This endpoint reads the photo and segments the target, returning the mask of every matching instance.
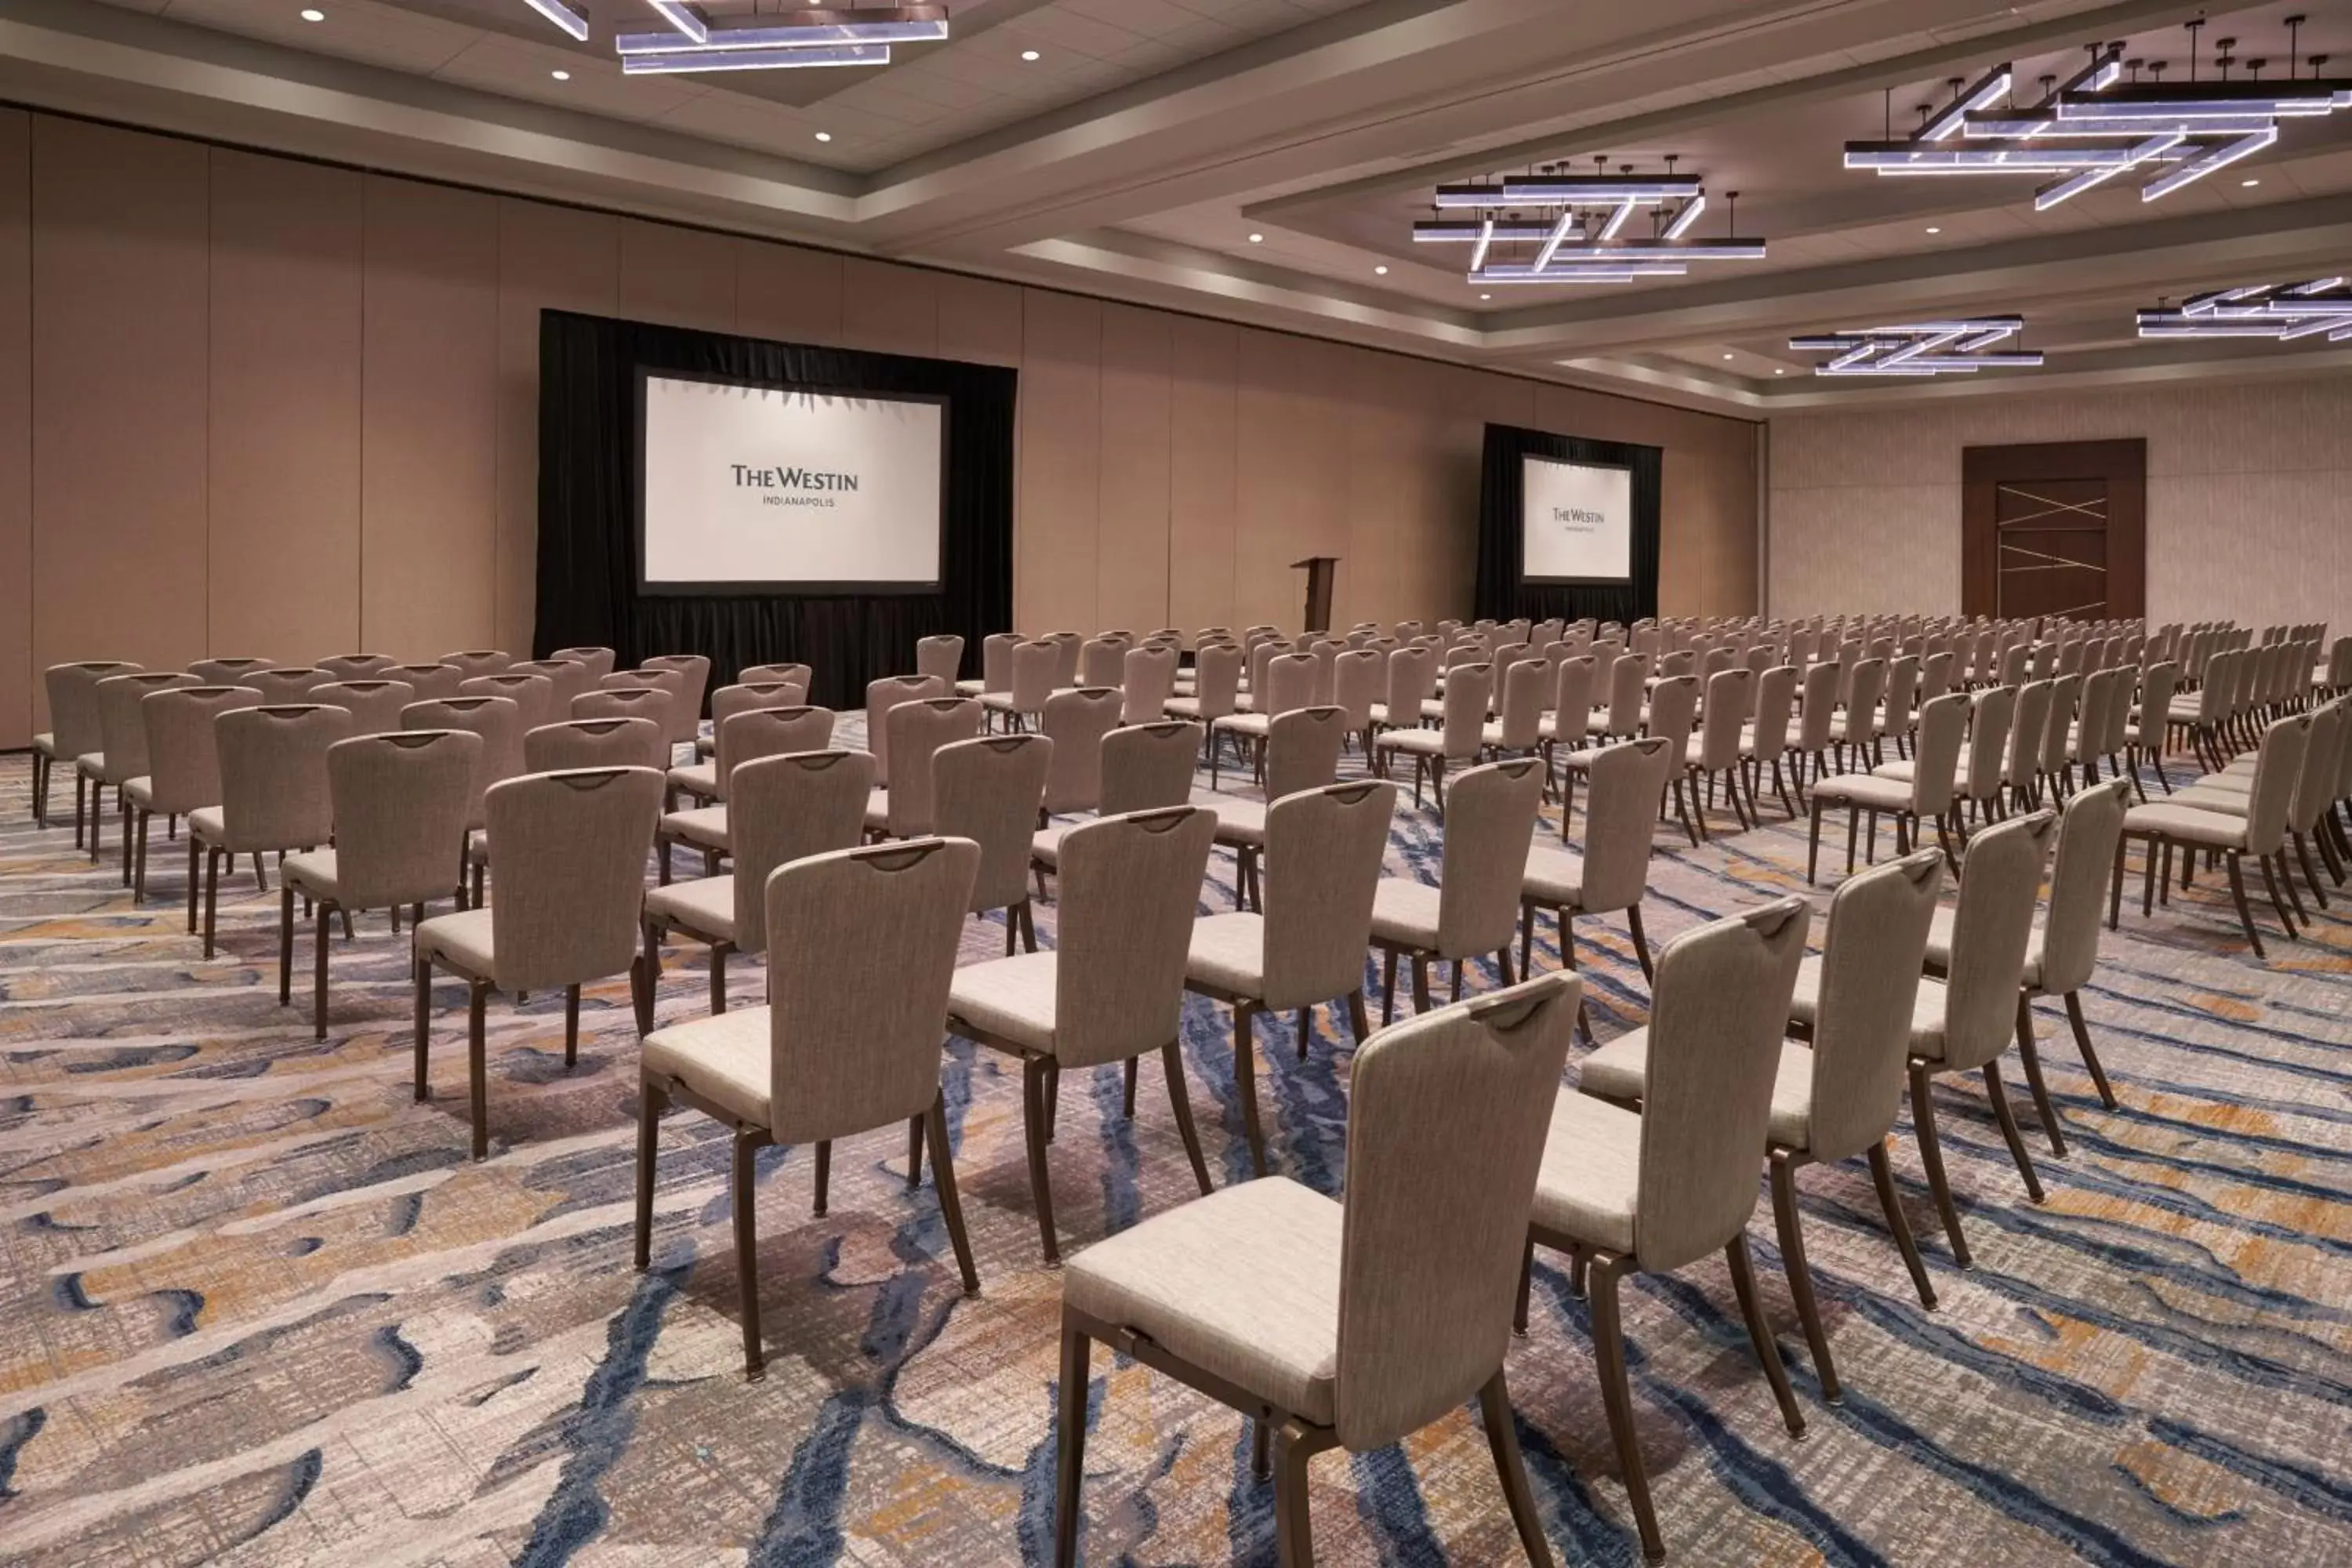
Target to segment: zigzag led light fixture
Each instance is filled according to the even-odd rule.
[[[666,30],[617,33],[614,42],[625,74],[676,74],[708,71],[888,65],[893,43],[945,40],[949,36],[948,9],[940,4],[815,8],[758,16],[738,25],[717,24],[688,0],[646,0]],[[590,24],[572,0],[526,0],[574,39],[586,40]]]
[[[2009,315],[1935,321],[1864,329],[1842,329],[1834,333],[1790,338],[1790,350],[1831,353],[1834,357],[1813,367],[1817,376],[1903,375],[1916,376],[1974,373],[1983,369],[2039,367],[2044,359],[2039,351],[1999,350],[1995,347],[2022,331],[2023,317]]]
[[[2339,276],[2297,283],[2251,285],[2192,296],[2178,308],[2161,305],[2137,312],[2140,338],[2265,338],[2285,342],[2323,335],[2330,342],[2352,342],[2352,279]]]
[[[2141,187],[2142,201],[2152,202],[2271,146],[2279,139],[2281,120],[2321,117],[2352,106],[2352,80],[2323,79],[2316,74],[2327,57],[2312,57],[2313,76],[2300,79],[2300,54],[2293,40],[2305,18],[2293,16],[2287,79],[2263,83],[2259,76],[2268,60],[2246,60],[2252,76],[2229,80],[2235,38],[2221,40],[2221,78],[2198,80],[2195,39],[2202,20],[2190,23],[2191,68],[2189,80],[2163,81],[2166,61],[2125,60],[2123,44],[2090,46],[2090,62],[2061,86],[2045,76],[2043,101],[2030,108],[2014,105],[2014,65],[2003,62],[1964,89],[1954,78],[1954,98],[1940,110],[1921,105],[1922,123],[1910,137],[1873,142],[1849,142],[1843,165],[1893,176],[2044,174],[2060,176],[2036,190],[2035,207],[2043,211],[2135,170],[2152,175]],[[2139,79],[2143,66],[2154,79]]]
[[[1467,279],[1477,284],[1595,283],[1685,274],[1691,260],[1763,259],[1767,242],[1759,239],[1692,237],[1691,231],[1707,205],[1702,178],[1672,174],[1672,157],[1667,174],[1606,174],[1604,157],[1592,174],[1581,176],[1552,171],[1479,183],[1439,186],[1433,200],[1440,213],[1469,213],[1469,217],[1442,216],[1414,224],[1413,242],[1471,246]],[[1627,233],[1637,213],[1651,210],[1653,234]],[[1737,193],[1729,193],[1729,212],[1736,217]]]

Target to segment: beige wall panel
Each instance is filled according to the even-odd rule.
[[[415,660],[490,643],[493,637],[497,510],[499,199],[473,193],[372,175],[367,182],[361,640],[367,649]]]
[[[353,172],[225,150],[211,154],[209,498],[209,649],[217,655],[258,655],[283,662],[304,662],[356,646],[361,632],[362,176]]]
[[[169,669],[204,654],[206,645],[207,150],[201,145],[40,116],[33,122],[33,474],[36,668],[71,658],[116,658]]]
[[[1423,536],[1440,530],[1443,419],[1426,389],[1423,367],[1396,355],[1351,354],[1356,405],[1344,423],[1348,440],[1346,533],[1334,588],[1333,626],[1341,629],[1365,617],[1393,622],[1412,613],[1402,606],[1420,597],[1419,586],[1407,584],[1408,563],[1423,560]]]
[[[1024,352],[1018,438],[1014,591],[1016,628],[1028,635],[1062,628],[1092,632],[1102,625],[1097,615],[1099,478],[1102,305],[1092,300],[1034,289],[1024,291]]]
[[[736,331],[737,241],[730,237],[634,219],[620,219],[620,314],[629,319],[716,331]]]
[[[935,276],[938,297],[938,354],[943,358],[1015,368],[1022,361],[1022,289],[1014,285],[942,273]]]
[[[1347,546],[1348,378],[1353,352],[1336,345],[1245,328],[1239,339],[1237,414],[1237,536],[1234,615],[1243,625],[1264,620],[1295,633],[1301,628],[1306,575],[1289,563],[1315,554],[1344,555]]]
[[[557,309],[609,316],[618,311],[619,220],[609,216],[504,198],[499,204],[498,450],[493,641],[499,647],[524,657],[532,647],[534,631],[538,487],[539,354],[541,310]]]
[[[858,350],[926,357],[936,356],[939,338],[938,273],[861,258],[848,258],[844,262],[843,340],[845,345]]]
[[[0,109],[0,749],[28,745],[37,729],[34,720],[37,678],[33,663],[33,561],[31,493],[31,333],[30,121],[25,112]]]
[[[750,336],[795,343],[834,345],[843,343],[844,257],[834,254],[750,240],[737,240],[736,331]]]
[[[1192,632],[1211,625],[1244,626],[1233,612],[1236,539],[1236,428],[1238,329],[1231,324],[1178,316],[1171,322],[1170,500],[1169,622]]]
[[[1125,627],[1144,634],[1168,624],[1170,580],[1171,353],[1170,317],[1162,312],[1113,305],[1103,308],[1101,347],[1099,521],[1102,543],[1097,561],[1097,616],[1103,626]]]

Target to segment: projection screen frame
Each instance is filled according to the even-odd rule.
[[[952,431],[952,398],[945,393],[891,392],[887,394],[811,382],[776,382],[688,369],[661,368],[640,361],[633,369],[634,406],[629,461],[632,466],[636,593],[645,597],[826,597],[938,595],[943,591]],[[648,477],[646,460],[647,384],[650,378],[863,401],[933,405],[940,410],[940,491],[934,537],[934,577],[929,581],[863,580],[815,582],[773,579],[696,582],[647,578]]]
[[[1626,476],[1628,514],[1625,523],[1627,533],[1627,571],[1621,576],[1579,576],[1529,575],[1525,571],[1526,539],[1523,521],[1519,547],[1521,555],[1519,581],[1525,584],[1551,587],[1593,587],[1620,588],[1631,585],[1634,574],[1631,534],[1636,524],[1632,511],[1635,473],[1632,462],[1549,457],[1538,452],[1521,450],[1517,455],[1522,478],[1521,506],[1525,505],[1524,478],[1529,464],[1540,462],[1556,467],[1621,472]]]

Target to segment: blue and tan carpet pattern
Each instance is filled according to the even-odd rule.
[[[330,1037],[315,1043],[302,1003],[307,936],[291,1011],[274,998],[277,898],[236,882],[212,962],[184,931],[181,847],[156,835],[149,905],[27,816],[26,760],[0,758],[0,1561],[18,1564],[991,1565],[1045,1562],[1051,1542],[1058,1276],[1040,1266],[1020,1135],[1018,1072],[961,1042],[944,1054],[946,1097],[984,1293],[961,1297],[930,1190],[904,1192],[904,1135],[889,1131],[835,1148],[831,1217],[812,1219],[809,1152],[772,1149],[760,1159],[760,1269],[770,1375],[742,1381],[723,1135],[689,1112],[663,1127],[653,1270],[629,1267],[636,1044],[623,981],[590,990],[579,1067],[563,1069],[560,997],[491,1003],[492,1160],[467,1160],[461,987],[440,988],[432,1103],[411,1100],[405,944],[375,915],[334,948]],[[2101,1109],[2053,1006],[2037,1018],[2073,1152],[2053,1160],[2020,1094],[2050,1199],[2028,1205],[1979,1086],[1947,1084],[1938,1114],[1978,1267],[1952,1267],[1904,1121],[1894,1163],[1943,1303],[1919,1308],[1860,1166],[1804,1173],[1804,1222],[1848,1398],[1822,1405],[1763,1212],[1750,1230],[1766,1301],[1811,1426],[1791,1441],[1751,1358],[1721,1263],[1633,1285],[1626,1311],[1640,1434],[1674,1561],[1685,1564],[2352,1563],[2352,931],[2338,910],[2256,963],[2217,889],[2202,884],[2151,922],[2129,907],[2085,1003],[2122,1106]],[[1239,1420],[1180,1387],[1097,1353],[1083,1558],[1097,1564],[1271,1564],[1274,1521]],[[1517,1551],[1475,1411],[1465,1408],[1394,1450],[1317,1460],[1311,1507],[1327,1564],[1507,1564]],[[1508,1371],[1535,1494],[1564,1562],[1632,1564],[1639,1553],[1596,1389],[1584,1304],[1546,1267]],[[1052,1162],[1066,1247],[1170,1209],[1193,1190],[1154,1064],[1129,1122],[1115,1070],[1068,1082]],[[1323,1016],[1305,1065],[1285,1020],[1266,1026],[1260,1071],[1278,1169],[1327,1192],[1341,1189],[1350,1047],[1342,1024]],[[1663,830],[1648,906],[1654,939],[1802,884],[1802,836],[1776,823],[1692,850]],[[1224,1010],[1193,1001],[1183,1023],[1194,1100],[1220,1183],[1247,1173]],[[1641,1023],[1648,998],[1621,925],[1591,921],[1584,947],[1601,1037]],[[1441,841],[1432,816],[1404,812],[1392,837],[1392,869],[1433,879]],[[705,1008],[703,955],[676,949],[659,1001],[666,1020]],[[1203,910],[1233,907],[1233,862],[1218,856]],[[1001,950],[1001,926],[972,922],[967,961]],[[759,1000],[760,966],[738,961],[736,1004]]]

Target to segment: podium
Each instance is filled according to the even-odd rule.
[[[1307,572],[1307,592],[1303,626],[1305,633],[1328,632],[1330,628],[1331,597],[1337,557],[1315,556],[1292,563],[1292,567]]]

